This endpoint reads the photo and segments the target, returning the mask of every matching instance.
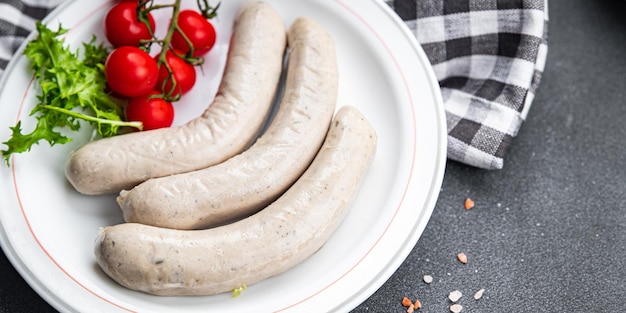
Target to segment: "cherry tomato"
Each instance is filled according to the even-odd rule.
[[[172,37],[171,43],[174,48],[185,53],[190,51],[189,45],[181,34],[181,30],[190,41],[194,50],[193,56],[200,56],[208,52],[214,46],[216,39],[216,31],[211,23],[197,11],[189,10],[184,10],[179,13],[178,20],[178,27],[180,31],[175,31]]]
[[[129,46],[140,46],[140,40],[148,40],[152,38],[149,30],[145,23],[138,20],[137,15],[137,8],[138,2],[125,1],[117,3],[107,13],[104,20],[104,24],[105,36],[114,47]],[[155,31],[155,22],[151,14],[148,12],[148,20],[152,30]]]
[[[196,79],[196,74],[194,66],[184,60],[168,49],[165,58],[171,69],[173,77],[169,77],[169,73],[165,64],[161,64],[159,68],[159,74],[156,86],[157,90],[162,88],[163,93],[166,94],[172,92],[172,98],[183,94],[190,90],[194,86]],[[158,55],[154,58],[158,58]]]
[[[145,94],[154,88],[158,79],[158,69],[157,62],[146,52],[136,47],[124,46],[111,51],[105,62],[105,75],[108,84],[114,92],[127,97],[135,97]]]
[[[143,130],[151,130],[171,126],[174,118],[174,110],[172,104],[166,101],[162,98],[148,98],[151,96],[160,94],[160,92],[154,90],[144,95],[132,98],[129,101],[126,108],[126,121],[141,121],[143,124]]]

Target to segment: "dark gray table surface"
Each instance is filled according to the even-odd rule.
[[[454,290],[462,291],[463,312],[622,312],[626,295],[626,129],[626,2],[618,0],[550,0],[549,55],[543,79],[527,119],[511,148],[502,170],[488,171],[472,168],[456,162],[448,162],[439,199],[429,223],[414,249],[397,271],[377,292],[356,308],[353,312],[406,312],[400,303],[403,296],[420,299],[423,305],[421,312],[449,312],[448,293]],[[54,312],[24,281],[2,253],[0,259],[0,312]],[[463,209],[463,201],[469,197],[475,201],[475,207],[470,211]],[[455,259],[458,252],[464,252],[470,261],[464,265]],[[480,288],[485,288],[484,296],[476,302],[471,296]],[[422,281],[423,275],[431,275],[435,280],[428,285]]]

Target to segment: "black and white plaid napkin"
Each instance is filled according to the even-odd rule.
[[[527,114],[541,77],[547,53],[547,0],[383,0],[395,10],[413,32],[428,56],[440,84],[447,117],[448,141],[448,158],[481,168],[492,169],[502,168],[505,155]],[[28,34],[34,29],[36,20],[41,19],[63,0],[0,0],[0,76],[6,67],[9,60]]]
[[[26,1],[16,0],[0,0],[0,76],[2,75],[10,59],[31,31],[35,29],[36,21],[43,18],[55,7],[64,0],[30,0]]]
[[[502,169],[505,155],[527,114],[533,100],[536,89],[540,81],[547,54],[547,0],[385,0],[398,14],[413,32],[428,56],[441,87],[447,119],[448,141],[448,158],[481,168],[492,169]]]

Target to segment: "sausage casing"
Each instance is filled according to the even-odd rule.
[[[359,111],[352,107],[347,106],[340,109],[333,120],[323,145],[310,166],[304,173],[281,197],[264,209],[249,217],[233,223],[205,230],[176,230],[135,223],[127,223],[101,228],[95,243],[95,256],[98,264],[111,278],[127,288],[157,295],[206,295],[227,292],[244,284],[249,285],[264,279],[284,272],[298,264],[320,249],[338,226],[348,211],[375,154],[377,139],[374,129]]]
[[[187,172],[217,164],[242,151],[255,139],[267,119],[278,86],[286,44],[286,30],[278,13],[268,3],[253,1],[243,5],[235,17],[232,36],[224,74],[214,100],[200,116],[180,126],[133,133],[92,141],[72,152],[66,162],[65,173],[67,178],[77,191],[90,195],[116,193],[123,189],[129,189],[150,178]]]
[[[129,191],[122,191],[117,200],[122,209],[125,221],[177,229],[197,229],[210,227],[252,214],[276,199],[301,175],[313,159],[323,142],[335,109],[337,98],[338,78],[334,42],[319,24],[308,18],[299,18],[290,27],[288,33],[288,44],[289,52],[285,91],[280,107],[269,128],[249,149],[219,164],[198,171],[147,180]]]

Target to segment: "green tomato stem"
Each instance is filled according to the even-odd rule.
[[[147,27],[153,39],[141,41],[144,49],[148,52],[152,44],[156,43],[161,46],[161,50],[157,58],[157,66],[165,65],[168,76],[162,87],[166,85],[168,81],[172,81],[172,90],[168,91],[167,94],[163,94],[163,98],[167,101],[173,102],[178,100],[181,95],[172,96],[178,83],[173,76],[173,70],[166,60],[166,52],[171,49],[173,53],[187,62],[195,66],[201,65],[205,60],[201,57],[193,57],[193,53],[194,49],[191,40],[178,28],[178,21],[180,10],[181,0],[176,0],[172,3],[168,4],[159,4],[155,5],[152,0],[141,0],[138,2],[137,13],[138,20],[143,22]],[[164,38],[160,38],[156,37],[148,19],[148,12],[164,8],[172,8],[171,18],[168,30]],[[180,55],[172,50],[171,45],[172,37],[177,30],[187,44],[190,51],[184,55]],[[217,15],[217,10],[221,3],[214,7],[210,6],[207,0],[197,0],[198,9],[205,18],[211,19]]]

